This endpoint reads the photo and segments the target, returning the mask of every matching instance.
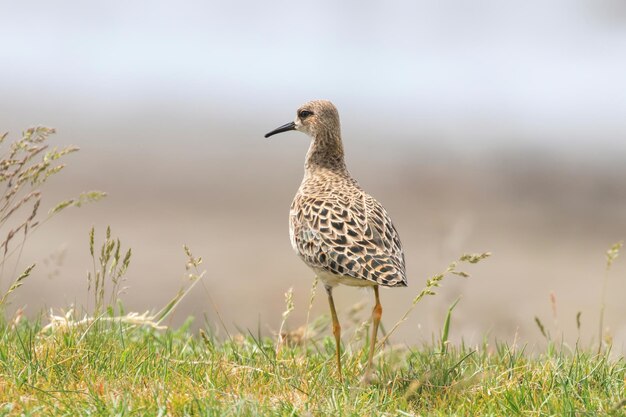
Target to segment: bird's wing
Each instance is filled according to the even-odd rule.
[[[340,276],[346,276],[371,281],[384,286],[406,286],[405,263],[399,236],[387,212],[375,199],[358,188],[349,193],[336,193],[313,197],[300,195],[294,200],[290,218],[290,227],[292,244],[297,253],[312,267],[321,269]]]

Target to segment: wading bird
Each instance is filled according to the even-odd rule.
[[[340,327],[332,294],[333,288],[339,284],[361,287],[373,287],[375,304],[372,314],[372,333],[365,379],[369,380],[382,308],[379,298],[379,286],[390,287],[407,287],[404,257],[400,240],[389,216],[381,204],[363,190],[346,169],[338,111],[330,101],[318,100],[306,103],[298,109],[295,120],[265,134],[266,138],[278,133],[295,130],[305,133],[312,138],[305,162],[304,178],[290,208],[289,221],[290,239],[294,250],[323,283],[328,296],[336,345],[336,355],[339,378],[342,379],[340,351]]]

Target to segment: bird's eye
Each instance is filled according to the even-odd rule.
[[[302,119],[303,119],[313,114],[313,112],[307,110],[303,110],[299,112],[298,116]]]

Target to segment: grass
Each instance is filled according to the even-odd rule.
[[[27,278],[35,267],[34,263],[18,274],[17,268],[23,248],[29,236],[33,234],[55,215],[70,207],[80,207],[87,203],[100,200],[105,197],[106,193],[99,191],[82,192],[79,196],[60,202],[50,209],[45,217],[40,216],[40,207],[43,194],[42,187],[53,177],[57,176],[66,166],[62,161],[69,155],[77,152],[80,148],[68,146],[62,148],[50,147],[50,137],[56,133],[54,129],[43,127],[36,127],[25,130],[19,139],[8,141],[8,133],[0,133],[0,303],[0,307],[5,306],[10,295],[22,285],[22,281]],[[8,277],[12,282],[8,285],[3,280]]]
[[[159,415],[247,416],[268,415],[300,416],[493,415],[624,415],[626,392],[626,360],[612,359],[608,349],[599,354],[549,343],[546,352],[532,354],[505,344],[470,346],[450,344],[448,339],[455,302],[450,306],[438,341],[419,347],[396,346],[389,343],[394,330],[406,320],[417,303],[425,296],[432,295],[447,275],[469,276],[458,268],[463,263],[477,263],[489,254],[464,256],[428,280],[400,320],[386,334],[375,358],[376,377],[373,384],[361,383],[368,352],[368,321],[362,317],[363,309],[352,308],[344,325],[343,353],[344,381],[339,381],[334,361],[334,340],[330,336],[328,316],[323,316],[294,331],[286,331],[285,323],[294,307],[291,289],[285,294],[286,306],[277,340],[249,332],[220,339],[208,323],[196,335],[191,332],[191,318],[179,329],[168,329],[161,324],[186,294],[203,279],[202,262],[185,246],[189,286],[181,291],[158,313],[141,315],[124,311],[117,289],[124,273],[115,273],[118,266],[124,271],[131,258],[121,255],[120,245],[108,228],[100,250],[95,250],[95,232],[89,234],[90,252],[94,260],[94,270],[88,277],[100,277],[100,285],[91,287],[96,298],[94,311],[81,317],[74,309],[36,321],[23,320],[19,315],[11,320],[0,319],[0,415],[100,415],[104,416]],[[108,280],[114,285],[108,291],[104,290]],[[316,297],[313,286],[309,306]]]
[[[196,335],[190,331],[192,319],[176,330],[162,324],[197,283],[204,284],[205,271],[200,270],[202,262],[185,245],[187,284],[159,312],[139,314],[125,311],[120,300],[132,254],[107,228],[98,250],[96,241],[101,236],[91,229],[88,242],[93,268],[86,276],[91,294],[80,314],[74,307],[59,315],[42,315],[36,320],[23,319],[20,309],[11,320],[4,313],[12,295],[30,275],[35,264],[18,274],[16,266],[27,237],[59,211],[102,198],[105,194],[94,190],[55,205],[41,221],[38,216],[42,184],[64,167],[57,161],[78,149],[71,147],[50,150],[46,142],[54,129],[38,128],[27,130],[20,139],[10,144],[0,159],[0,183],[5,185],[0,201],[0,249],[4,252],[0,261],[0,416],[62,415],[71,416],[176,416],[180,415],[229,416],[281,415],[288,416],[389,416],[564,415],[569,416],[626,415],[626,359],[612,356],[610,336],[604,332],[603,313],[610,269],[621,248],[621,242],[609,248],[600,306],[599,347],[582,348],[556,344],[539,319],[535,319],[548,344],[546,352],[532,352],[502,343],[471,346],[449,344],[450,323],[458,298],[449,308],[439,339],[426,346],[412,347],[392,345],[394,331],[406,321],[419,301],[434,294],[446,276],[469,277],[460,267],[481,261],[491,254],[465,255],[429,279],[402,316],[380,339],[375,358],[376,379],[370,384],[361,383],[369,348],[368,325],[358,308],[352,309],[344,326],[343,350],[344,382],[339,381],[334,361],[334,339],[329,336],[329,318],[324,316],[310,320],[309,313],[316,294],[316,281],[312,289],[305,326],[290,332],[285,325],[294,307],[292,289],[285,294],[286,306],[276,340],[249,331],[219,339],[209,322]],[[205,288],[208,301],[213,305],[209,291]],[[7,138],[0,134],[0,145]]]
[[[347,349],[343,356],[345,382],[339,383],[333,361],[334,340],[328,336],[309,340],[307,346],[284,344],[277,354],[275,340],[250,334],[219,341],[208,328],[200,336],[189,333],[190,320],[179,329],[161,331],[152,327],[119,322],[96,321],[90,325],[45,329],[40,322],[19,321],[16,325],[3,320],[0,324],[0,415],[205,415],[209,416],[298,415],[366,416],[371,415],[495,415],[569,415],[573,416],[622,415],[626,388],[626,360],[610,360],[607,352],[601,355],[551,344],[545,352],[534,356],[504,344],[477,346],[447,346],[445,353],[436,345],[417,348],[389,347],[375,359],[380,380],[372,385],[361,385],[360,381],[367,356],[367,348]]]

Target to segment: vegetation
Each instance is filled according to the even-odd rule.
[[[220,339],[208,324],[195,335],[190,332],[191,318],[179,329],[168,329],[161,324],[190,289],[202,280],[201,261],[186,248],[191,283],[157,314],[126,313],[116,295],[110,298],[104,296],[106,284],[118,285],[130,258],[123,255],[109,229],[100,250],[92,249],[95,268],[91,276],[100,277],[94,311],[81,317],[73,310],[33,322],[16,318],[0,321],[0,415],[205,415],[209,416],[284,415],[331,415],[335,416],[400,415],[625,415],[626,363],[625,359],[611,359],[609,350],[598,354],[549,342],[546,352],[532,355],[514,346],[484,343],[480,346],[450,345],[448,338],[454,303],[443,324],[440,339],[429,345],[413,348],[388,344],[389,338],[399,323],[383,338],[387,341],[375,358],[377,378],[371,385],[361,382],[368,351],[368,322],[358,308],[350,311],[351,325],[344,334],[353,335],[344,339],[344,383],[339,382],[333,360],[334,340],[328,334],[329,318],[323,315],[297,330],[281,332],[276,340],[249,332]],[[414,302],[433,293],[448,274],[468,275],[457,268],[463,262],[477,262],[487,254],[463,257],[429,280]],[[285,322],[294,307],[290,290],[286,295]],[[90,248],[94,246],[94,231],[90,235]]]
[[[480,346],[452,345],[448,339],[456,300],[450,307],[439,338],[431,344],[417,347],[392,345],[394,331],[406,321],[416,304],[435,291],[448,275],[469,276],[459,268],[485,259],[489,254],[464,255],[430,279],[408,307],[405,315],[381,338],[375,358],[376,380],[365,385],[361,380],[369,348],[368,313],[356,308],[350,311],[350,325],[344,329],[344,382],[339,382],[334,364],[334,340],[330,337],[328,316],[319,317],[290,332],[285,324],[294,308],[292,290],[286,292],[286,307],[276,339],[249,331],[219,339],[211,323],[205,323],[197,335],[191,331],[192,318],[176,330],[162,324],[190,290],[203,281],[202,261],[186,247],[188,282],[160,311],[142,313],[126,312],[120,299],[132,255],[108,228],[100,245],[96,231],[90,230],[88,244],[94,267],[87,277],[92,297],[80,311],[76,308],[26,321],[19,312],[9,318],[3,312],[12,292],[17,291],[34,266],[17,275],[0,298],[0,415],[124,416],[137,415],[202,415],[211,416],[284,415],[381,416],[565,415],[569,416],[626,415],[626,360],[612,356],[610,340],[603,335],[603,314],[600,319],[600,347],[583,349],[555,343],[537,317],[537,324],[549,343],[545,352],[532,353],[513,345],[483,342]],[[17,197],[16,184],[36,186],[59,170],[48,163],[59,158],[36,159],[50,130],[25,132],[23,140],[2,160],[0,180],[8,182],[2,214],[6,221],[30,202],[32,210],[9,233],[4,245],[3,268],[10,254],[18,252],[28,233],[37,227],[36,219],[40,190],[32,197]],[[58,204],[49,214],[103,196],[96,192]],[[611,266],[622,246],[616,243],[607,251],[606,287]],[[10,250],[10,243],[19,231],[24,238]],[[308,311],[317,293],[313,285]],[[52,155],[63,156],[69,152],[55,151]],[[21,189],[25,196],[34,190]],[[605,309],[602,295],[601,312]],[[25,152],[21,159],[15,155]]]
[[[544,353],[534,356],[508,345],[448,346],[443,352],[438,345],[415,348],[389,347],[375,358],[379,379],[372,385],[362,385],[360,381],[367,356],[366,344],[354,349],[348,346],[343,357],[345,382],[339,383],[333,361],[334,341],[330,337],[312,338],[306,345],[286,343],[277,354],[275,340],[251,334],[233,336],[224,341],[217,340],[208,328],[195,337],[189,331],[190,319],[182,328],[161,330],[147,319],[139,317],[135,323],[120,320],[102,321],[72,325],[72,314],[67,314],[51,328],[36,322],[1,322],[0,327],[0,415],[196,415],[219,416],[274,415],[331,415],[335,416],[402,415],[495,415],[625,415],[626,361],[610,359],[607,353],[601,355],[551,344]]]
[[[51,148],[48,143],[49,137],[56,132],[53,128],[37,127],[24,131],[20,139],[7,143],[8,133],[0,134],[0,233],[2,257],[0,261],[0,308],[5,306],[11,293],[19,288],[25,278],[29,276],[35,265],[30,265],[21,274],[16,273],[20,255],[28,237],[35,232],[54,215],[69,207],[79,207],[86,203],[99,200],[107,194],[99,191],[84,192],[77,197],[59,203],[50,209],[46,217],[41,220],[39,211],[42,197],[41,187],[51,178],[64,169],[66,165],[60,162],[68,155],[76,152],[80,149],[71,145],[60,149],[55,147]],[[3,279],[8,275],[13,278],[6,291],[2,292]]]

